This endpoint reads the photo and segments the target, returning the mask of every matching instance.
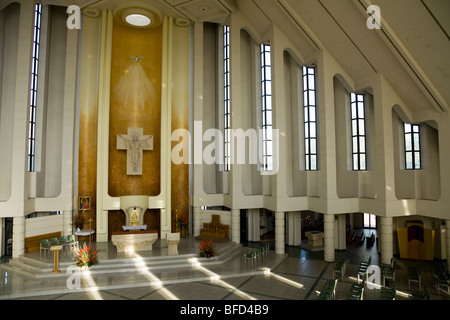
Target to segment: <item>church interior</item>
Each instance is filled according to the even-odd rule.
[[[450,0],[435,0],[1,0],[0,5],[0,143],[3,152],[0,169],[0,300],[25,299],[120,299],[367,300],[449,300],[450,288],[450,99]],[[94,256],[80,264],[82,253]]]

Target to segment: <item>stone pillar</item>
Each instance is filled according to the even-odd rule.
[[[26,217],[23,216],[19,217],[14,217],[13,220],[13,248],[12,257],[17,259],[20,255],[24,254],[25,248],[25,218]]]
[[[193,236],[195,237],[200,235],[202,223],[201,225],[201,210],[200,206],[194,206],[193,211]]]
[[[286,243],[289,245],[293,246],[297,246],[301,244],[301,216],[300,212],[295,211],[297,212],[288,212],[287,216],[287,220],[286,222],[287,224],[286,229]]]
[[[261,231],[260,226],[260,210],[258,209],[248,209],[247,214],[248,219],[247,224],[247,237],[248,241],[260,241],[260,235]]]
[[[380,239],[379,237],[381,256],[381,263],[389,264],[393,255],[393,221],[392,217],[381,217],[380,228]]]
[[[346,215],[344,214],[339,214],[338,217],[338,236],[337,249],[340,250],[345,250],[346,248]]]
[[[284,254],[285,252],[285,213],[283,212],[275,212],[275,253],[278,254]]]
[[[324,214],[324,261],[329,262],[334,262],[335,260],[335,221],[334,214]]]
[[[62,228],[62,235],[66,236],[72,234],[73,234],[72,221],[72,211],[70,210],[65,210],[63,211]]]
[[[232,209],[231,212],[231,239],[237,244],[241,243],[240,242],[240,210],[238,209]]]
[[[450,220],[446,220],[446,253],[447,263],[447,267],[450,271]]]

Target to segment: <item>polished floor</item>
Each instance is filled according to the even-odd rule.
[[[287,246],[285,255],[274,254],[273,242],[235,244],[217,243],[218,256],[213,259],[200,258],[198,254],[199,242],[191,238],[181,240],[178,250],[179,256],[167,256],[167,249],[163,244],[155,243],[153,251],[147,253],[119,254],[111,244],[92,244],[98,248],[100,263],[91,269],[89,277],[78,282],[69,272],[70,266],[75,264],[75,258],[68,254],[61,254],[60,266],[62,270],[59,274],[52,274],[52,257],[35,252],[24,255],[30,265],[18,271],[14,269],[14,263],[3,258],[0,268],[0,300],[316,300],[327,279],[333,278],[333,263],[324,262],[323,251],[312,252],[298,247]],[[435,287],[431,273],[433,264],[441,261],[420,261],[422,272],[422,283],[420,288],[414,283],[408,286],[407,266],[418,263],[394,257],[399,267],[396,271],[395,286],[397,290],[396,300],[413,300],[411,293],[424,289],[426,285],[430,294],[430,300],[448,300],[450,296],[445,292]],[[367,261],[370,256],[373,265],[379,265],[379,256],[376,245],[370,248],[352,243],[344,251],[336,251],[336,261],[348,256],[349,261],[344,278],[338,280],[334,300],[348,300],[351,285],[357,281],[357,269],[361,261]],[[366,287],[363,300],[380,300],[380,289]],[[247,259],[243,256],[260,249],[265,244],[269,244],[269,251],[255,259]]]

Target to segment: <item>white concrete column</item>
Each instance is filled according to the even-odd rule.
[[[286,242],[288,245],[297,246],[301,244],[301,216],[300,212],[288,212],[287,218],[286,235]]]
[[[13,250],[12,257],[15,258],[19,257],[20,255],[24,254],[25,246],[25,218],[26,217],[23,216],[19,217],[14,217],[13,220]]]
[[[447,264],[447,268],[450,269],[450,220],[446,220],[446,250]]]
[[[338,240],[336,244],[336,248],[339,250],[345,250],[346,248],[346,215],[344,214],[339,214],[338,217],[337,226],[338,224],[338,233],[337,231],[338,236]]]
[[[393,221],[392,217],[381,217],[380,221],[380,243],[381,259],[381,263],[389,264],[391,259],[393,256]]]
[[[66,236],[69,235],[73,233],[72,222],[72,211],[70,210],[65,210],[63,211],[62,228],[62,235]]]
[[[248,241],[260,241],[260,236],[261,232],[260,227],[260,210],[258,209],[251,209],[247,210],[247,237]]]
[[[278,254],[284,254],[285,252],[285,212],[275,212],[275,253]]]
[[[0,257],[2,257],[5,253],[4,233],[4,223],[5,219],[4,218],[0,218]]]
[[[329,262],[334,262],[335,260],[335,218],[334,214],[324,214],[324,261]]]
[[[233,241],[237,244],[241,243],[240,242],[240,210],[238,209],[232,209],[231,212],[231,235],[232,241]]]
[[[200,235],[201,229],[201,210],[200,206],[194,206],[193,211],[193,233],[194,237]]]

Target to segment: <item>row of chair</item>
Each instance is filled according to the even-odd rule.
[[[425,284],[424,286],[424,290],[422,291],[413,291],[411,292],[411,296],[413,300],[430,300],[430,296],[428,288]]]
[[[318,300],[334,300],[335,298],[337,282],[338,282],[338,278],[333,279],[335,280],[329,279],[327,279],[318,297]]]
[[[395,284],[391,287],[381,287],[380,290],[380,300],[395,300],[396,293]]]
[[[386,280],[392,280],[395,287],[395,271],[397,267],[397,265],[396,261],[392,258],[391,259],[390,264],[381,264],[381,270],[383,281],[383,286],[386,286]]]
[[[267,243],[262,246],[248,253],[244,253],[244,258],[245,262],[250,261],[253,263],[255,261],[261,258],[266,257],[269,251],[269,244]]]
[[[348,256],[344,258],[343,258],[336,262],[336,263],[333,268],[333,276],[334,280],[339,274],[340,276],[342,281],[344,278],[345,274],[347,265],[349,261],[349,257]]]
[[[364,281],[367,277],[367,270],[368,268],[371,264],[371,259],[372,257],[370,256],[367,262],[361,261],[357,271],[357,275],[358,283],[360,282],[360,277],[364,276]]]
[[[44,253],[45,254],[49,252],[52,246],[63,246],[63,248],[70,247],[70,248],[74,247],[78,247],[79,244],[74,235],[68,235],[67,237],[65,236],[60,236],[59,238],[55,237],[49,239],[45,239],[41,240],[40,245],[40,254]]]
[[[418,261],[416,266],[408,266],[408,284],[409,290],[411,287],[411,282],[415,282],[418,283],[419,287],[419,290],[421,290],[421,274],[420,265]]]
[[[433,267],[432,274],[432,275],[434,279],[437,290],[443,290],[450,294],[450,274],[445,264],[443,263],[439,263],[438,265]]]
[[[351,286],[348,298],[350,300],[363,300],[365,284],[365,278],[364,280],[363,278],[362,283],[353,283]]]

